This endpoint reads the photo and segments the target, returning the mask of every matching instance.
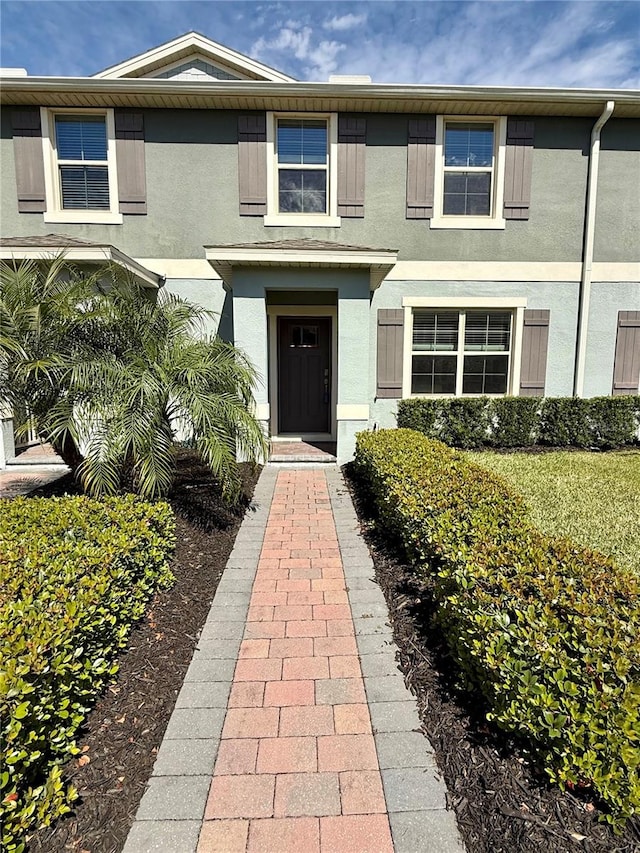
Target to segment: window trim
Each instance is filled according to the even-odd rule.
[[[338,171],[337,167],[338,147],[338,126],[337,113],[278,112],[267,112],[266,117],[267,189],[267,212],[264,217],[264,226],[271,226],[340,227],[342,221],[337,212]],[[328,176],[327,186],[328,194],[328,212],[324,214],[309,214],[299,213],[289,214],[278,212],[278,168],[276,160],[276,133],[278,119],[291,119],[325,120],[327,122],[328,138],[328,162],[327,166]]]
[[[434,200],[433,215],[430,221],[430,227],[434,229],[453,229],[504,230],[506,223],[503,211],[507,124],[507,116],[489,116],[437,115],[436,121],[434,192]],[[494,213],[488,217],[466,216],[444,216],[443,211],[444,171],[444,135],[446,122],[454,122],[494,124],[494,158],[491,207]]]
[[[527,297],[478,297],[474,298],[456,297],[404,297],[402,303],[404,310],[403,369],[402,397],[433,399],[488,396],[492,397],[519,396],[524,318],[524,312],[527,305]],[[512,312],[513,317],[509,359],[509,370],[506,395],[498,394],[479,395],[461,393],[462,385],[463,369],[456,369],[456,394],[416,394],[411,392],[413,343],[413,313],[416,308],[435,310],[473,311],[478,310],[508,310]],[[459,357],[464,351],[464,339],[460,339],[456,356]]]
[[[115,121],[113,108],[89,108],[85,109],[69,108],[59,108],[51,109],[42,107],[41,112],[41,119],[46,201],[46,210],[43,215],[45,222],[59,223],[98,224],[122,224],[123,216],[119,211],[118,180],[116,157]],[[110,210],[65,210],[62,205],[58,172],[58,162],[55,134],[55,118],[59,115],[100,115],[105,117],[107,137],[107,161]]]

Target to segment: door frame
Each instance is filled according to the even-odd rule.
[[[338,369],[337,305],[271,305],[267,307],[269,343],[269,370],[270,429],[272,441],[337,441],[337,423],[336,419],[338,383]],[[331,382],[330,433],[311,433],[279,435],[278,414],[278,317],[296,317],[329,317],[331,321]]]

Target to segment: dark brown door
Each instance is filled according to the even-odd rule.
[[[280,317],[278,321],[278,406],[278,421],[279,433],[330,433],[331,354],[331,319],[326,317]]]

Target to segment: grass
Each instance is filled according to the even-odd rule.
[[[512,453],[502,454],[487,452],[468,454],[477,462],[504,476],[524,497],[537,526],[547,534],[568,537],[580,544],[594,549],[612,557],[618,565],[640,572],[640,451],[613,452],[604,454],[560,451],[541,454]]]

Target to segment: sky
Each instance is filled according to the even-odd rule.
[[[640,88],[640,0],[619,0],[615,2],[524,0],[460,2],[449,0],[346,2],[258,2],[163,0],[0,0],[0,64],[4,67],[25,67],[30,75],[88,76],[193,29],[300,80],[326,81],[331,74],[369,74],[375,82],[439,84],[541,86],[608,88]]]

